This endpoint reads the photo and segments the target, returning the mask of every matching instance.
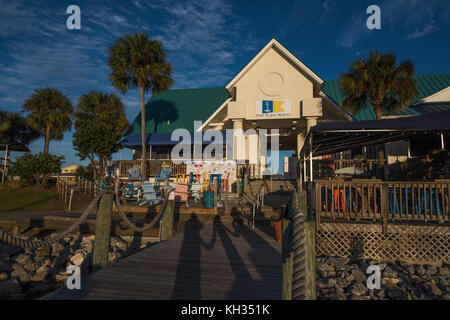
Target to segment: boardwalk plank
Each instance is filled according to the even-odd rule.
[[[184,232],[167,241],[154,245],[120,261],[116,264],[83,278],[82,283],[82,290],[70,290],[62,288],[44,297],[44,299],[232,299],[281,299],[281,245],[261,230],[253,230],[247,226],[215,223],[216,224],[193,225]]]

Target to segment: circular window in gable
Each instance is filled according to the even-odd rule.
[[[269,96],[276,96],[282,93],[286,86],[286,77],[281,73],[276,71],[272,71],[264,75],[259,81],[259,86],[261,91],[265,94]]]

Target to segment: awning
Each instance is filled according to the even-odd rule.
[[[307,136],[305,144],[300,152],[302,156],[308,156],[310,152],[310,138],[312,141],[312,156],[317,156],[344,151],[354,148],[379,144],[401,140],[410,138],[412,136],[444,133],[447,136],[450,132],[450,110],[437,112],[416,116],[391,119],[347,122],[337,122],[322,124],[312,127]]]
[[[8,152],[30,152],[29,148],[24,144],[18,143],[12,143],[8,144],[0,144],[0,151],[6,151],[6,148],[7,146]]]

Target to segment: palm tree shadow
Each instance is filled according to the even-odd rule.
[[[148,105],[150,109],[150,114],[149,116],[153,123],[154,127],[154,132],[158,132],[158,127],[162,125],[168,126],[179,118],[178,110],[175,106],[173,102],[163,99],[154,101],[149,104]]]

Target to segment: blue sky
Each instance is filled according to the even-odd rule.
[[[450,73],[450,0],[416,0],[350,1],[336,0],[314,1],[235,1],[227,0],[175,1],[169,0],[147,1],[142,0],[122,1],[48,1],[0,0],[0,109],[18,112],[24,101],[36,88],[55,87],[67,94],[75,105],[80,95],[94,89],[110,92],[115,92],[107,77],[109,70],[106,64],[108,47],[121,35],[136,32],[146,32],[151,36],[162,40],[173,68],[174,88],[183,88],[224,86],[273,36],[324,80],[331,80],[347,70],[350,62],[366,55],[372,50],[395,53],[400,61],[412,59],[419,74]],[[50,141],[50,152],[66,156],[66,165],[80,163],[72,147],[72,132],[67,132],[62,141]],[[66,9],[71,3],[81,7],[81,30],[68,30],[66,26]],[[131,123],[139,111],[139,93],[135,91],[121,96],[126,108],[127,117]],[[367,6],[377,4],[381,9],[381,30],[366,29]],[[43,150],[43,138],[29,146],[34,153]],[[124,151],[124,159],[131,158],[130,151]],[[120,158],[119,153],[112,158]]]

